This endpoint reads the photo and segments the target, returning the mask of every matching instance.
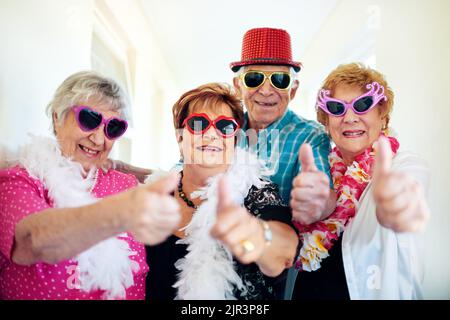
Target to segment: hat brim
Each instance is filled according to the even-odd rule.
[[[251,65],[284,65],[293,67],[293,68],[295,72],[299,72],[301,70],[302,64],[299,62],[285,60],[271,59],[259,59],[257,60],[251,60],[235,62],[230,63],[230,67],[233,72],[237,72],[241,67]]]

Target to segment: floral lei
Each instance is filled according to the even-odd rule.
[[[359,205],[359,200],[367,185],[371,179],[375,159],[373,146],[372,146],[356,157],[352,164],[347,167],[343,161],[341,152],[336,146],[329,155],[330,169],[335,191],[338,198],[334,212],[326,219],[309,225],[303,225],[294,221],[294,223],[299,231],[300,240],[303,244],[295,266],[298,269],[306,271],[314,271],[320,268],[322,259],[330,256],[328,252],[344,230],[346,226],[355,215],[356,209]],[[399,147],[398,141],[392,137],[388,137],[392,151],[395,155]]]

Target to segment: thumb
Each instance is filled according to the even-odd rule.
[[[392,157],[392,153],[389,141],[384,136],[380,136],[378,140],[377,146],[375,152],[376,152],[375,161],[375,165],[373,177],[373,180],[377,180],[383,175],[389,172],[391,167]]]
[[[318,171],[315,165],[313,153],[311,145],[307,143],[304,143],[301,147],[299,151],[299,161],[301,165],[301,171],[304,172],[314,172]]]
[[[227,176],[223,175],[218,182],[218,193],[217,212],[219,213],[229,206],[231,206],[232,202],[230,194],[230,189],[229,182]]]
[[[162,195],[167,194],[169,194],[175,190],[175,189],[178,185],[179,177],[177,173],[175,172],[171,172],[170,174],[162,178],[147,186],[147,190],[153,192],[158,193]]]

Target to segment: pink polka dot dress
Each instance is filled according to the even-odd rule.
[[[97,300],[102,299],[103,291],[85,292],[77,288],[76,284],[77,280],[76,271],[77,263],[73,260],[62,261],[56,264],[38,263],[31,266],[22,266],[12,263],[11,258],[14,243],[15,227],[20,220],[30,215],[53,207],[53,201],[49,198],[48,193],[42,182],[30,176],[25,169],[18,167],[0,170],[0,299],[51,300]],[[110,170],[105,174],[99,169],[96,183],[92,191],[95,197],[101,198],[124,191],[137,185],[137,181],[134,176],[124,174],[114,170]],[[136,253],[131,258],[139,267],[138,271],[134,271],[134,285],[126,289],[126,299],[135,300],[141,300],[145,298],[145,279],[149,269],[146,260],[144,245],[134,240],[130,235],[124,238],[128,242],[130,249]]]

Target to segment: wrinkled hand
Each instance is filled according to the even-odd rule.
[[[384,137],[380,137],[378,141],[378,145],[376,149],[376,160],[372,182],[374,199],[376,203],[376,213],[378,221],[380,224],[397,232],[414,232],[423,230],[430,215],[423,191],[418,183],[405,173],[391,170],[392,152],[388,140]]]
[[[223,176],[219,182],[218,191],[217,220],[211,231],[211,235],[222,242],[241,263],[248,264],[257,261],[262,254],[265,246],[264,233],[263,228],[259,220],[253,216],[244,208],[233,204],[230,195],[230,188],[227,177]],[[247,244],[254,249],[247,252],[243,245],[243,241],[247,241]]]
[[[127,197],[129,209],[131,213],[128,217],[128,225],[127,230],[132,233],[137,240],[148,245],[154,245],[164,241],[168,237],[177,229],[181,219],[179,204],[170,193],[177,187],[178,181],[178,177],[176,173],[171,173],[169,176],[162,178],[150,185],[139,186],[128,192]]]
[[[306,143],[301,146],[299,153],[299,160],[301,164],[301,172],[293,179],[293,187],[291,193],[290,205],[293,211],[293,219],[304,225],[308,225],[323,219],[327,206],[327,202],[330,196],[329,178],[326,174],[318,170],[314,163],[314,158],[311,146]]]

